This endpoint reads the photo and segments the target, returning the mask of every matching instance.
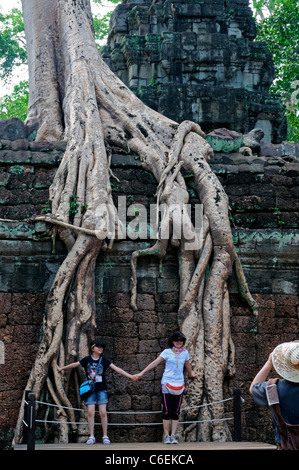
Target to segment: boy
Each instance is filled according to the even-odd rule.
[[[88,423],[90,436],[86,443],[89,445],[95,443],[94,430],[95,405],[98,404],[103,433],[103,444],[111,444],[107,434],[108,428],[108,424],[106,408],[108,402],[107,387],[105,376],[105,372],[109,368],[124,376],[133,380],[137,380],[133,376],[115,365],[108,359],[102,356],[105,345],[100,341],[93,341],[90,346],[91,355],[85,357],[79,361],[67,365],[62,367],[57,366],[59,371],[75,368],[81,365],[85,370],[87,379],[95,381],[95,390],[91,392],[85,401],[88,409]]]

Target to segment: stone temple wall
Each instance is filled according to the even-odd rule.
[[[255,41],[256,33],[256,26],[248,0],[123,0],[113,12],[107,44],[102,50],[102,57],[119,78],[147,105],[177,122],[189,120],[199,123],[205,132],[224,127],[244,134],[256,127],[264,129],[264,141],[279,143],[286,138],[286,121],[283,108],[277,95],[269,94],[269,90],[274,78],[274,69],[271,56],[264,43]]]
[[[241,259],[251,292],[259,304],[259,317],[255,318],[239,296],[234,277],[230,279],[231,316],[232,334],[236,349],[236,376],[227,382],[226,396],[231,398],[233,387],[238,386],[245,400],[243,407],[243,440],[274,442],[270,417],[266,410],[255,406],[248,392],[250,382],[274,346],[280,342],[298,338],[299,299],[298,294],[298,223],[299,201],[298,195],[299,169],[297,147],[282,146],[265,146],[253,155],[244,155],[238,151],[229,153],[216,152],[210,166],[221,181],[230,199],[232,228],[236,247]],[[56,272],[65,255],[65,249],[58,240],[54,247],[46,232],[46,225],[27,221],[47,208],[48,190],[64,150],[64,144],[36,143],[25,138],[10,140],[1,140],[0,159],[0,343],[3,347],[0,359],[0,431],[2,448],[9,445],[17,417],[22,393],[32,366],[39,341],[45,300]],[[168,336],[177,328],[178,288],[179,282],[175,248],[169,248],[161,273],[156,259],[141,260],[138,264],[138,312],[133,312],[129,306],[130,257],[133,250],[153,242],[128,238],[114,244],[113,251],[100,253],[96,269],[97,334],[107,345],[105,353],[116,364],[131,372],[137,372],[157,356],[166,345]],[[109,411],[160,410],[159,388],[161,368],[148,373],[141,381],[134,383],[112,372],[108,372]],[[156,183],[153,176],[144,171],[136,155],[113,154],[112,168],[119,181],[113,180],[113,194],[117,206],[119,196],[126,197],[127,206],[139,203],[147,206],[155,201]],[[119,423],[135,422],[136,426],[110,426],[110,436],[113,441],[155,441],[161,438],[162,426],[143,426],[137,423],[160,422],[160,415],[111,415],[110,422]],[[191,201],[196,202],[191,175],[186,175]],[[23,136],[16,132],[14,138]]]

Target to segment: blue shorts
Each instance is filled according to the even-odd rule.
[[[108,402],[108,397],[107,390],[103,390],[101,391],[97,391],[93,392],[89,395],[85,401],[85,405],[93,405],[97,404],[98,405],[103,404],[107,404]]]

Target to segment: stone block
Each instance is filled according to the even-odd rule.
[[[179,281],[178,279],[174,279],[158,278],[157,281],[157,291],[158,293],[167,292],[177,292],[179,289]]]
[[[136,338],[118,337],[116,341],[115,339],[114,346],[114,352],[116,357],[120,357],[126,354],[136,354],[138,351],[138,341]]]
[[[4,139],[5,140],[15,141],[18,140],[28,139],[34,128],[26,125],[20,120],[17,118],[11,118],[7,120],[0,121],[0,140]]]
[[[155,303],[153,295],[145,294],[138,294],[137,297],[137,305],[140,310],[154,310],[155,308]]]
[[[146,323],[144,322],[152,323],[156,323],[158,322],[158,318],[157,314],[155,310],[150,311],[144,310],[140,310],[134,313],[134,321],[138,323]]]
[[[268,157],[279,157],[283,156],[284,152],[284,148],[282,144],[263,143],[263,141],[260,146],[260,155]]]
[[[132,403],[131,397],[127,395],[111,395],[109,398],[109,410],[127,410],[131,409]]]
[[[138,284],[137,289],[138,293],[143,294],[149,293],[150,294],[155,294],[157,289],[156,284],[156,279],[154,278],[148,277],[150,278],[143,277],[139,279],[138,280]]]
[[[214,151],[223,152],[232,152],[236,151],[241,147],[243,142],[243,138],[242,134],[224,128],[220,128],[215,130],[207,135],[206,139],[212,147]]]
[[[139,337],[141,340],[144,339],[154,339],[156,336],[156,327],[155,323],[151,323],[145,322],[147,323],[139,323]]]
[[[1,314],[6,314],[6,315],[10,313],[12,306],[12,294],[10,293],[0,293],[0,300],[1,310]]]
[[[284,155],[292,157],[294,159],[299,159],[299,143],[283,142],[284,150]]]
[[[161,352],[161,349],[159,343],[156,339],[152,340],[140,340],[139,343],[139,353],[156,353]]]

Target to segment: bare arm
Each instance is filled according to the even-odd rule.
[[[111,363],[109,367],[115,371],[116,372],[128,378],[133,379],[133,376],[125,371],[119,367],[112,363]]]
[[[58,372],[62,372],[60,371],[65,370],[75,368],[79,366],[80,364],[79,360],[78,362],[71,363],[62,367],[60,367],[57,365]]]
[[[165,361],[161,356],[159,356],[147,366],[139,373],[134,376],[134,377],[141,378],[145,373],[154,368],[161,363]]]
[[[185,361],[185,366],[188,373],[188,375],[190,378],[194,378],[198,376],[197,375],[196,373],[192,371],[190,363],[190,361],[188,360]]]
[[[272,353],[271,353],[268,358],[268,359],[262,368],[257,374],[253,380],[250,386],[249,390],[252,395],[252,387],[257,383],[265,382],[267,378],[267,377],[271,370],[273,366],[272,359]]]

